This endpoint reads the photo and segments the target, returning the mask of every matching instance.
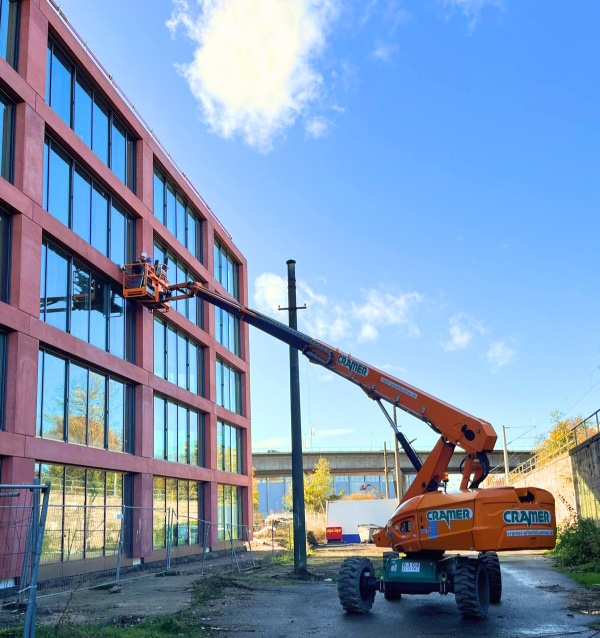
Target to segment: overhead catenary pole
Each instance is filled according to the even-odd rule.
[[[399,446],[397,437],[394,437],[395,445],[394,452],[395,464],[396,486],[396,498],[399,505],[402,496],[401,477],[401,473],[399,459]],[[393,409],[393,419],[395,424],[397,425],[396,407],[394,404]]]
[[[293,540],[294,550],[294,572],[299,573],[307,572],[306,538],[303,468],[299,373],[299,358],[297,349],[290,345],[290,387],[291,409],[291,437],[293,522],[294,536]],[[295,260],[288,260],[288,301],[289,327],[297,331],[296,281],[295,276]]]
[[[386,442],[384,441],[383,455],[384,457],[384,465],[385,487],[385,493],[386,499],[389,499],[389,489],[388,474],[387,455]]]
[[[503,424],[502,428],[503,446],[504,465],[505,473],[505,485],[508,486],[509,484],[509,471],[508,454],[507,450],[506,437],[505,427]]]

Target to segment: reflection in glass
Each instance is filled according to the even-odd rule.
[[[198,464],[198,455],[199,451],[198,449],[199,431],[198,414],[193,411],[189,411],[189,443],[190,465],[197,466]]]
[[[184,389],[187,389],[187,343],[185,338],[181,334],[177,334],[177,362],[178,360],[177,369],[178,369],[177,382],[178,386]]]
[[[74,336],[87,342],[89,335],[88,323],[90,304],[90,275],[88,270],[84,268],[76,262],[73,262],[72,273],[72,292],[71,315],[71,334]]]
[[[90,343],[99,348],[106,350],[108,318],[108,305],[107,301],[108,285],[101,280],[96,275],[92,275],[90,288],[91,288],[90,302],[91,307],[90,318]]]
[[[91,90],[78,74],[75,86],[74,123],[74,128],[75,132],[86,145],[91,148],[92,142],[92,94]]]
[[[177,379],[177,332],[171,327],[169,327],[167,333],[167,380],[172,383],[176,383]]]
[[[72,81],[72,66],[66,57],[60,52],[56,46],[53,46],[51,67],[50,96],[49,104],[52,108],[63,120],[69,126],[71,126]]]
[[[94,185],[92,195],[92,219],[91,226],[92,230],[91,237],[91,245],[105,256],[108,256],[108,197],[98,186]]]
[[[18,33],[17,29],[19,22],[18,17],[19,13],[20,3],[13,0],[8,2],[3,1],[1,5],[0,26],[0,56],[4,58],[15,70],[17,66],[17,49]]]
[[[165,485],[165,478],[155,476],[153,479],[153,549],[158,549],[164,547],[166,543],[166,522]]]
[[[91,180],[76,166],[73,175],[72,224],[72,230],[88,243],[90,243],[90,213],[91,191]]]
[[[111,305],[110,312],[110,337],[109,352],[114,355],[122,359],[124,358],[125,350],[125,329],[124,298],[111,288],[111,296],[110,301]]]
[[[154,374],[161,378],[165,378],[165,325],[155,317],[154,322],[154,340],[153,347],[154,369]]]
[[[185,220],[186,218],[185,203],[182,197],[178,193],[176,200],[176,236],[182,245],[185,245]]]
[[[189,390],[195,394],[199,394],[198,375],[198,347],[191,342],[190,341],[188,350],[189,360]]]
[[[167,228],[173,235],[176,235],[176,205],[175,192],[171,184],[167,182],[166,202],[166,206]]]
[[[69,226],[69,220],[70,178],[70,161],[63,153],[51,145],[49,152],[49,171],[48,184],[47,209],[49,213],[66,226]]]
[[[108,449],[115,451],[123,451],[124,415],[124,385],[113,379],[109,379],[109,420],[108,443]]]
[[[164,400],[158,397],[154,397],[154,425],[153,429],[154,433],[154,458],[159,459],[164,459],[165,436],[164,419],[165,404]]]
[[[13,149],[13,137],[12,133],[13,125],[13,117],[14,107],[0,96],[0,133],[1,137],[0,142],[1,155],[0,168],[0,176],[11,182],[11,177]]]
[[[43,392],[42,403],[43,408],[42,421],[42,437],[58,440],[63,440],[65,412],[65,387],[66,365],[66,361],[44,352]]]
[[[125,130],[113,115],[111,146],[111,169],[124,184],[126,180],[126,135]]]
[[[185,407],[179,406],[178,407],[178,463],[187,464],[187,411]]]
[[[196,250],[196,220],[194,215],[190,211],[189,207],[188,205],[187,216],[187,247],[190,252],[194,257],[198,257]]]
[[[167,414],[167,461],[177,462],[178,457],[177,438],[177,405],[168,401]]]
[[[161,174],[154,168],[153,189],[153,212],[155,216],[160,222],[164,224],[164,180]]]
[[[117,204],[113,201],[111,206],[110,247],[110,259],[118,265],[123,265],[125,262],[126,247],[125,242],[125,214]]]
[[[46,317],[45,321],[51,325],[66,332],[67,324],[67,280],[68,264],[67,259],[48,245],[46,253]]]
[[[90,371],[89,374],[89,404],[88,427],[88,445],[94,447],[103,449],[105,446],[105,431],[106,379],[103,375]]]
[[[69,400],[68,441],[70,442],[85,445],[86,441],[87,418],[88,408],[88,370],[72,363],[69,369]]]
[[[93,107],[93,130],[92,149],[97,156],[108,166],[108,152],[109,146],[108,123],[108,110],[99,99],[95,97]]]

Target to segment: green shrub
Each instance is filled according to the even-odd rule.
[[[557,540],[556,547],[552,553],[558,564],[564,567],[575,567],[582,568],[587,571],[600,571],[600,530],[591,519],[580,519],[557,530]]]

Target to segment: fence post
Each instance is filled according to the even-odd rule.
[[[25,592],[27,589],[27,583],[29,575],[29,567],[30,555],[33,545],[33,538],[34,516],[32,514],[27,537],[26,546],[19,584],[18,603],[22,605],[24,598]],[[32,512],[36,512],[35,503],[35,494]],[[39,500],[37,510],[39,511]],[[36,479],[37,482],[40,479]]]
[[[35,624],[37,601],[37,584],[39,568],[43,545],[43,540],[47,514],[50,489],[50,483],[46,483],[44,491],[44,496],[42,505],[41,518],[39,510],[39,495],[38,498],[38,511],[33,512],[35,518],[37,522],[36,527],[38,531],[35,544],[34,554],[32,564],[32,571],[30,589],[23,633],[24,638],[35,638]]]
[[[115,585],[119,585],[121,558],[123,543],[124,524],[125,516],[125,506],[122,506],[121,517],[121,524],[120,528],[118,549],[117,560],[117,565],[116,574]]]
[[[201,575],[204,575],[205,562],[206,550],[207,539],[210,525],[210,522],[203,521],[203,525],[204,529],[203,538],[203,553],[202,558]]]
[[[241,572],[235,551],[233,542],[232,533],[232,525],[229,525],[228,529],[230,541],[231,548],[232,568],[232,574],[234,570],[234,561],[235,559],[235,564],[237,567],[239,573],[242,573]]]
[[[166,571],[169,572],[170,570],[171,549],[172,535],[172,508],[168,508],[166,514],[166,523],[167,527],[166,532]]]
[[[251,562],[253,567],[256,567],[255,561],[254,559],[253,552],[250,539],[249,536],[249,528],[246,524],[245,528],[246,530],[246,535],[250,552],[251,558]]]

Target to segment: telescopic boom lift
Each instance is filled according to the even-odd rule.
[[[384,556],[383,576],[377,580],[370,560],[358,557],[345,559],[338,580],[338,592],[341,604],[348,613],[366,613],[372,606],[376,591],[382,591],[387,600],[398,600],[402,594],[454,593],[459,610],[463,616],[480,618],[487,615],[488,604],[500,602],[502,584],[497,551],[507,551],[554,548],[556,535],[555,507],[553,495],[543,489],[506,487],[479,488],[491,470],[488,455],[494,448],[498,436],[490,424],[325,343],[308,336],[216,292],[197,281],[168,285],[165,266],[148,260],[123,266],[124,297],[134,298],[151,310],[166,311],[173,300],[198,297],[302,352],[312,363],[322,366],[356,385],[378,404],[415,470],[416,476],[387,525],[373,536],[376,546],[391,548]],[[423,462],[389,415],[382,401],[392,404],[425,423],[441,436],[431,452]],[[461,466],[462,479],[459,493],[445,493],[439,489],[456,446],[466,453]],[[478,552],[477,556],[444,555],[446,551]]]

